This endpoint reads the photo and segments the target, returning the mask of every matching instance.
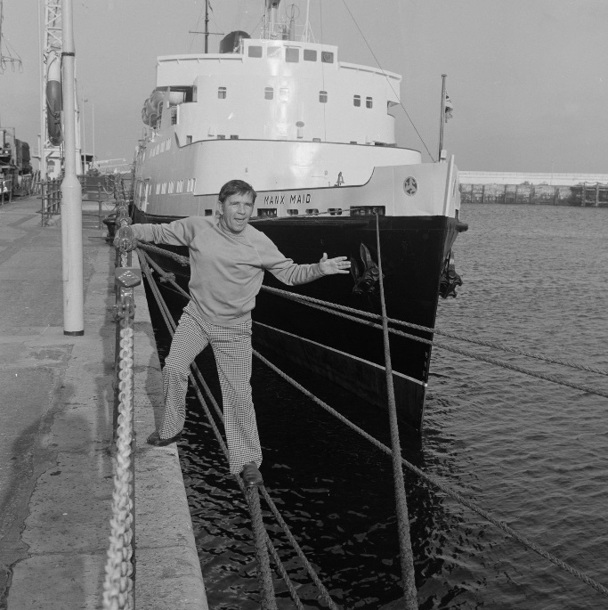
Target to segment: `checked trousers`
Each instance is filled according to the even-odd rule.
[[[224,327],[209,323],[199,315],[192,301],[184,310],[174,335],[163,369],[163,382],[165,406],[159,433],[160,438],[169,438],[179,433],[184,425],[186,414],[185,404],[190,366],[198,354],[211,344],[215,359],[222,393],[224,424],[229,454],[230,473],[239,474],[244,464],[254,461],[259,468],[262,461],[262,456],[250,383],[252,363],[251,332],[251,319],[233,327]]]

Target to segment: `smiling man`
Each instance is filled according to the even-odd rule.
[[[139,240],[189,248],[191,273],[189,289],[191,299],[182,314],[163,368],[163,379],[165,407],[160,427],[148,437],[148,443],[157,446],[165,446],[179,439],[186,417],[185,402],[190,366],[198,354],[210,344],[213,350],[221,386],[225,426],[231,473],[240,474],[248,486],[263,484],[259,469],[262,457],[250,384],[252,352],[251,343],[251,315],[266,269],[287,286],[308,283],[326,275],[349,273],[350,263],[344,255],[329,259],[326,253],[317,264],[298,264],[283,255],[266,235],[249,225],[257,194],[249,184],[240,180],[233,180],[223,185],[218,198],[218,216],[214,218],[194,216],[166,224],[135,224],[118,231],[114,242],[116,246],[126,241],[132,250]]]

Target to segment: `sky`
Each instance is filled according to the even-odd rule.
[[[402,75],[402,109],[395,110],[398,145],[422,150],[424,161],[437,157],[441,100],[441,74],[446,74],[447,90],[454,107],[452,118],[444,126],[444,145],[461,170],[572,173],[608,173],[608,2],[601,0],[310,0],[310,19],[316,41],[339,45],[340,60],[376,66]],[[86,149],[100,159],[124,159],[131,162],[138,139],[142,137],[141,106],[154,87],[156,56],[204,51],[204,37],[190,32],[204,30],[204,0],[72,0],[79,100],[83,109]],[[41,13],[39,0],[0,0],[3,4],[2,51],[6,55],[7,45],[22,58],[22,71],[7,68],[0,76],[0,125],[15,128],[17,138],[27,141],[36,153],[40,127]],[[211,0],[209,50],[216,53],[221,35],[240,28],[253,34],[260,21],[264,0]],[[303,22],[307,0],[283,0],[281,12],[295,4]]]

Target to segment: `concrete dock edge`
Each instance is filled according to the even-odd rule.
[[[0,417],[0,609],[4,610],[56,610],[101,608],[110,528],[113,485],[112,458],[112,420],[115,337],[114,306],[114,249],[103,240],[105,232],[96,221],[84,227],[85,333],[82,337],[64,336],[62,322],[61,236],[60,225],[41,227],[38,200],[19,200],[0,208],[0,277],[3,283],[0,299],[3,315],[0,323],[0,387],[3,396]],[[208,609],[205,590],[176,445],[158,449],[145,444],[162,404],[162,380],[152,325],[143,286],[136,287],[135,338],[135,507],[136,609]]]

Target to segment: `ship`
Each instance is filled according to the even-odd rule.
[[[146,131],[136,150],[133,178],[133,221],[139,223],[164,223],[192,215],[215,216],[221,185],[238,178],[251,184],[258,194],[251,224],[270,237],[284,254],[298,263],[317,262],[324,254],[351,258],[351,275],[331,276],[303,286],[286,287],[267,274],[254,311],[253,346],[271,362],[285,363],[303,376],[320,376],[375,406],[387,407],[386,349],[379,319],[383,298],[390,334],[390,360],[398,416],[408,428],[421,432],[430,365],[434,324],[440,296],[453,296],[461,280],[455,270],[452,249],[458,233],[467,228],[460,218],[458,172],[453,156],[442,155],[438,161],[423,162],[420,150],[397,146],[395,109],[400,105],[401,76],[380,68],[343,62],[337,46],[312,40],[308,22],[299,31],[292,19],[280,20],[278,0],[266,0],[259,33],[234,30],[221,39],[218,52],[193,53],[157,57],[155,87],[141,109]],[[186,286],[189,272],[169,257],[154,251],[151,257]]]

